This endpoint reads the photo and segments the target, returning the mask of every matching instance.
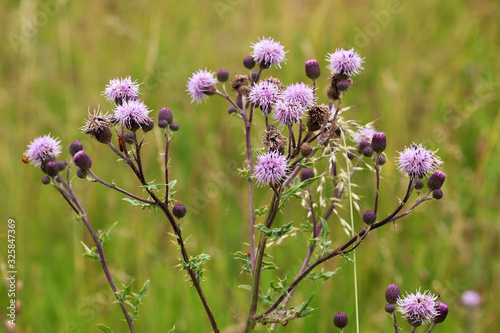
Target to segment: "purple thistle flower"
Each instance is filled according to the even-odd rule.
[[[137,84],[137,81],[132,81],[130,75],[125,78],[113,78],[107,86],[103,94],[109,102],[114,102],[119,101],[124,99],[127,100],[131,98],[134,99],[138,97],[139,91],[139,84]]]
[[[60,155],[62,151],[61,142],[58,138],[52,138],[50,134],[35,138],[28,146],[28,148],[25,153],[33,165],[37,167],[44,165],[50,161],[54,161]]]
[[[114,112],[112,116],[113,120],[121,123],[121,125],[131,130],[136,130],[140,127],[148,125],[149,119],[148,115],[150,111],[144,103],[138,100],[125,101],[122,105],[118,105]]]
[[[426,291],[422,294],[419,289],[415,294],[407,294],[404,298],[400,298],[397,303],[398,307],[398,310],[407,321],[414,327],[429,323],[436,317],[437,313],[435,306],[435,302],[438,297],[434,295],[429,292],[430,291]]]
[[[362,64],[364,58],[361,58],[359,54],[352,49],[347,51],[342,49],[337,49],[335,53],[328,54],[327,60],[331,63],[327,67],[331,72],[333,74],[340,74],[348,76],[358,74],[361,69],[363,69]]]
[[[422,178],[428,173],[434,170],[442,164],[442,161],[433,152],[424,148],[420,143],[418,146],[414,144],[410,147],[407,147],[401,152],[398,160],[399,164],[399,170],[405,173],[412,178]]]
[[[255,106],[261,109],[264,115],[268,115],[270,112],[274,103],[277,101],[281,94],[280,89],[273,83],[269,81],[261,81],[253,86],[252,86],[248,97],[251,102],[255,104]]]
[[[259,66],[263,68],[268,68],[272,65],[281,68],[281,63],[285,61],[286,50],[285,52],[283,47],[279,42],[275,42],[272,38],[264,38],[258,42],[253,44],[253,50],[252,55],[255,59]]]
[[[288,102],[293,102],[301,104],[305,108],[314,105],[316,100],[313,89],[309,86],[301,82],[302,83],[296,83],[288,86],[283,93],[283,99]]]
[[[254,168],[253,176],[256,177],[258,185],[260,186],[276,184],[285,178],[288,167],[288,162],[285,156],[281,155],[276,151],[269,151],[265,153],[257,156],[257,162]]]
[[[374,129],[368,128],[363,128],[356,132],[353,137],[353,141],[359,144],[363,141],[368,141],[366,142],[370,143],[373,136],[376,132]]]
[[[207,96],[215,91],[215,85],[217,82],[213,72],[201,69],[194,73],[188,81],[187,86],[187,90],[193,100],[191,102],[195,101],[198,103],[207,98]]]
[[[275,110],[274,108],[275,116],[276,120],[282,124],[287,126],[296,123],[302,119],[305,109],[301,104],[297,103],[292,103],[286,102],[282,100],[278,100],[278,101],[275,105]]]

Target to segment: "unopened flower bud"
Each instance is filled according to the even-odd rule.
[[[165,120],[168,124],[172,122],[173,120],[173,116],[172,111],[168,108],[162,108],[159,112],[158,116],[158,120]]]
[[[385,309],[385,310],[387,313],[391,313],[392,314],[395,310],[395,304],[386,304]]]
[[[92,162],[91,158],[82,150],[83,151],[79,151],[73,158],[75,165],[84,170],[87,170],[91,168]]]
[[[445,180],[446,176],[446,174],[441,171],[437,170],[429,177],[427,184],[429,189],[432,190],[440,189],[442,186]]]
[[[378,154],[382,153],[386,148],[386,136],[384,132],[378,132],[374,133],[372,138],[371,145],[372,149]]]
[[[186,214],[186,207],[182,204],[177,204],[173,207],[172,211],[173,215],[177,218],[179,219],[184,217]]]
[[[228,109],[228,111],[227,111],[229,115],[233,113],[236,113],[237,111],[236,106],[235,108],[232,104]]]
[[[72,157],[73,156],[78,152],[82,150],[83,150],[83,146],[81,142],[77,141],[75,141],[70,145],[69,150],[70,153]]]
[[[44,176],[42,179],[42,183],[45,185],[49,184],[50,183],[50,179],[49,176]]]
[[[168,125],[168,124],[167,120],[161,119],[159,120],[158,121],[158,127],[162,128],[166,128]]]
[[[441,189],[437,189],[433,191],[432,194],[434,198],[439,200],[440,199],[443,197],[443,191]]]
[[[125,135],[124,133],[123,139],[125,142],[125,143],[129,144],[133,144],[135,140],[135,136],[134,133],[126,133]]]
[[[376,214],[375,212],[371,210],[367,210],[363,215],[363,220],[367,225],[374,223],[376,220]]]
[[[420,190],[424,187],[424,183],[422,179],[419,179],[415,184],[415,189]]]
[[[351,151],[349,150],[347,153],[347,158],[348,156],[349,160],[353,160],[354,159],[356,155]]]
[[[320,75],[320,68],[317,60],[316,59],[312,59],[305,62],[305,68],[306,76],[312,80],[316,80]]]
[[[217,73],[217,79],[218,81],[223,83],[227,81],[229,77],[229,74],[227,70],[225,69],[220,69]]]
[[[59,173],[55,178],[56,182],[61,183],[63,182],[63,179]]]
[[[148,132],[152,130],[154,127],[154,123],[153,119],[149,118],[147,118],[142,125],[142,128],[144,132]]]
[[[440,301],[436,301],[438,302],[435,305],[435,309],[437,313],[436,317],[434,317],[433,322],[437,324],[442,322],[446,319],[449,309],[448,305]]]
[[[172,130],[174,132],[179,130],[179,124],[176,122],[172,122],[169,127],[171,131]]]
[[[401,294],[400,290],[398,286],[394,284],[392,284],[387,287],[385,294],[386,301],[391,304],[396,304],[396,303],[401,296]]]
[[[250,75],[250,79],[254,82],[256,81],[259,74],[257,73],[259,72],[253,71],[252,72]]]
[[[368,145],[364,147],[362,152],[365,157],[371,157],[373,155],[374,151],[372,147]]]
[[[79,168],[77,168],[76,173],[77,176],[82,179],[85,179],[87,175],[87,171],[83,169]]]
[[[378,163],[380,166],[385,164],[386,162],[386,158],[384,156],[380,155],[378,158]]]
[[[252,56],[248,56],[244,58],[243,63],[246,68],[250,70],[250,69],[254,68],[256,63],[254,58]]]
[[[334,324],[337,328],[342,329],[347,326],[348,322],[348,318],[347,315],[343,312],[339,312],[337,313],[336,313],[333,320]]]
[[[342,92],[346,92],[351,88],[353,81],[352,79],[348,78],[347,79],[343,79],[338,81],[336,85],[337,89]]]
[[[57,176],[60,170],[58,165],[57,162],[51,161],[49,161],[45,166],[43,170],[48,176],[53,177]]]
[[[312,170],[305,168],[307,169],[303,169],[300,176],[301,181],[303,182],[308,179],[310,179],[314,177],[314,172]]]
[[[59,168],[59,171],[63,171],[67,165],[69,163],[66,161],[57,161],[57,164]]]

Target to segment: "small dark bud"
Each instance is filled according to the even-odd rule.
[[[440,301],[437,301],[435,305],[435,309],[437,313],[436,317],[433,320],[434,323],[442,323],[446,318],[449,311],[449,306],[444,303]]]
[[[229,77],[229,74],[227,70],[225,69],[220,69],[217,73],[217,79],[218,81],[223,83],[227,81]]]
[[[170,130],[173,130],[171,131],[175,132],[179,130],[179,124],[176,122],[172,122],[169,126]]]
[[[430,190],[436,190],[441,188],[445,180],[446,176],[446,174],[438,170],[437,170],[430,176],[428,180],[427,185]]]
[[[168,108],[162,108],[159,113],[158,116],[158,120],[166,120],[166,121],[168,124],[172,122],[173,120],[173,115],[172,111]]]
[[[401,294],[400,290],[398,286],[394,284],[392,284],[387,287],[385,294],[386,301],[391,304],[396,304],[398,300],[401,296]]]
[[[97,141],[101,143],[108,144],[111,140],[113,135],[111,130],[108,128],[103,128],[99,130],[98,130],[93,134]]]
[[[77,168],[76,174],[79,178],[84,179],[85,179],[87,175],[87,171],[80,168]]]
[[[305,62],[305,70],[306,76],[312,80],[316,80],[320,75],[320,68],[317,60],[316,59],[312,59]]]
[[[359,153],[363,153],[364,148],[370,145],[369,141],[366,139],[364,137],[358,145],[358,151]]]
[[[254,71],[253,70],[250,76],[251,80],[254,82],[256,81],[258,76],[258,72]]]
[[[339,312],[335,314],[333,321],[334,324],[337,328],[342,329],[348,325],[348,319],[347,315],[343,312]]]
[[[59,173],[55,178],[55,179],[58,183],[62,183],[63,181],[63,179]]]
[[[327,91],[327,95],[330,100],[338,100],[340,96],[340,92],[337,88],[337,87],[332,85],[332,86],[329,87]]]
[[[168,125],[168,124],[167,120],[161,119],[159,120],[158,121],[158,127],[162,128],[166,128]]]
[[[376,220],[376,213],[371,210],[367,210],[363,215],[363,217],[362,218],[365,223],[369,225],[370,224],[374,223]]]
[[[67,165],[69,163],[66,161],[58,161],[57,164],[59,168],[59,171],[63,171]]]
[[[45,185],[49,184],[50,183],[50,179],[49,176],[44,176],[42,179],[42,183]]]
[[[237,111],[236,106],[235,108],[232,104],[228,109],[228,111],[227,111],[229,115],[233,113],[236,113]]]
[[[378,132],[374,133],[372,138],[371,145],[372,149],[378,154],[382,153],[386,148],[386,136],[384,132]]]
[[[124,133],[123,140],[128,144],[133,144],[135,140],[135,136],[134,133],[126,133],[125,135]]]
[[[69,150],[70,153],[72,157],[73,156],[78,152],[82,150],[83,150],[83,146],[81,142],[77,141],[75,141],[70,145]]]
[[[306,142],[301,145],[300,150],[301,154],[306,157],[310,156],[313,151],[313,147],[308,143]]]
[[[424,183],[423,180],[419,179],[416,183],[415,185],[415,189],[420,190],[424,187]]]
[[[179,219],[184,217],[186,214],[186,207],[182,204],[178,204],[173,207],[172,212],[175,217]]]
[[[53,177],[57,176],[58,175],[60,170],[58,165],[57,162],[51,161],[50,161],[45,165],[44,170],[44,171],[48,176]]]
[[[83,151],[78,152],[73,158],[75,165],[84,170],[87,170],[91,168],[92,162],[91,158],[82,150]]]
[[[153,119],[149,118],[147,118],[144,123],[143,122],[142,128],[144,132],[148,132],[151,131],[154,127],[154,123]]]
[[[378,163],[380,166],[385,164],[386,162],[386,158],[384,156],[380,155],[378,158]]]
[[[443,196],[443,191],[441,189],[437,189],[432,192],[433,198],[438,199],[438,200],[442,198]]]
[[[353,81],[352,79],[348,78],[347,79],[341,80],[339,80],[336,84],[338,91],[342,92],[346,92],[351,88]]]
[[[314,177],[314,172],[312,170],[305,168],[307,169],[303,169],[300,176],[301,181],[303,182],[308,179],[310,179]]]
[[[250,70],[255,67],[256,63],[254,58],[252,56],[248,56],[244,58],[243,63],[246,68]]]
[[[347,153],[347,158],[348,156],[349,160],[353,160],[354,159],[356,155],[351,151],[349,150]]]
[[[395,304],[387,304],[385,307],[385,311],[388,313],[392,313],[391,314],[395,311]]]
[[[125,123],[125,127],[130,130],[132,131],[136,131],[141,128],[141,125],[137,122],[135,120],[131,119],[130,121]]]
[[[367,146],[363,148],[363,152],[362,152],[365,157],[371,157],[373,155],[374,151],[372,147],[368,145],[369,146]]]

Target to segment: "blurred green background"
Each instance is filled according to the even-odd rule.
[[[131,1],[7,0],[0,3],[1,33],[0,90],[0,120],[3,125],[0,153],[2,222],[0,226],[1,263],[5,263],[7,218],[15,219],[17,228],[18,298],[21,302],[16,324],[17,332],[96,332],[96,323],[105,323],[120,333],[127,329],[100,267],[82,256],[81,239],[90,244],[90,237],[55,190],[41,184],[42,172],[20,162],[27,145],[34,137],[49,133],[61,139],[65,150],[73,140],[80,140],[94,161],[93,169],[100,177],[141,194],[133,174],[105,147],[80,132],[89,108],[113,109],[100,94],[110,79],[130,75],[141,83],[142,96],[155,115],[161,107],[169,106],[181,128],[171,147],[171,178],[178,180],[176,199],[191,207],[184,225],[184,235],[193,235],[188,243],[190,254],[205,252],[211,256],[203,286],[221,329],[244,321],[249,294],[236,286],[250,283],[231,254],[246,249],[247,234],[246,181],[236,174],[234,165],[244,161],[241,121],[227,117],[227,104],[217,96],[200,105],[190,104],[185,85],[191,73],[199,69],[228,69],[230,73],[246,73],[241,63],[258,37],[269,36],[281,42],[289,52],[283,69],[268,71],[287,84],[305,80],[303,61],[317,57],[324,73],[319,80],[320,101],[326,102],[326,54],[338,48],[355,48],[365,59],[364,68],[342,105],[352,107],[348,116],[363,123],[371,121],[388,135],[388,162],[384,167],[381,212],[390,213],[403,193],[407,181],[396,169],[396,153],[413,141],[439,151],[447,176],[443,199],[425,204],[402,223],[376,230],[357,251],[361,332],[390,332],[392,323],[384,311],[386,286],[395,282],[404,290],[430,289],[451,307],[448,317],[434,332],[499,332],[500,253],[499,182],[500,84],[499,1],[348,1]],[[136,210],[121,200],[122,196],[101,186],[76,179],[72,182],[95,228],[104,229],[119,221],[105,252],[116,281],[127,283],[134,277],[136,290],[149,278],[152,284],[136,325],[137,332],[166,332],[175,325],[178,332],[209,332],[209,325],[194,289],[189,287],[176,266],[178,255],[167,232],[171,231],[161,213]],[[331,320],[337,311],[345,311],[352,322],[344,332],[355,332],[352,265],[336,258],[325,269],[344,268],[326,283],[304,281],[289,305],[299,305],[313,290],[317,293],[311,305],[318,310],[305,319],[294,321],[278,332],[336,332]],[[293,277],[305,253],[306,236],[300,236],[271,251],[280,268],[278,275]],[[150,180],[162,181],[158,150],[162,144],[160,131],[149,134],[145,164]],[[362,210],[372,203],[374,178],[369,172],[362,172],[353,179],[359,186]],[[467,289],[477,290],[484,298],[481,307],[469,310],[459,303],[460,294]],[[297,201],[278,217],[277,223],[306,221]],[[345,236],[337,220],[330,221],[334,244],[339,244]],[[0,285],[2,323],[8,301],[4,284]],[[271,194],[260,188],[257,192],[257,206],[265,204]],[[266,282],[273,273],[265,273]]]

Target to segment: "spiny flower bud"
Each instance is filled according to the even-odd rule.
[[[375,212],[371,210],[367,210],[363,215],[363,221],[367,224],[371,224],[375,222],[376,220],[376,214]]]
[[[152,130],[154,127],[154,123],[153,119],[149,118],[147,118],[144,122],[142,126],[142,128],[144,132],[148,132]]]
[[[437,301],[435,305],[435,309],[437,313],[436,317],[434,317],[433,322],[437,324],[443,322],[446,318],[449,311],[449,306],[444,303],[440,301]]]
[[[87,171],[83,169],[79,168],[77,168],[76,173],[77,176],[82,179],[85,179],[87,175]]]
[[[386,136],[384,132],[377,132],[373,134],[373,135],[371,143],[371,146],[376,153],[379,154],[383,152],[386,148]]]
[[[158,120],[165,120],[169,125],[173,120],[173,116],[172,111],[168,108],[162,108],[159,112],[158,116]]]
[[[223,83],[227,81],[229,77],[229,74],[227,70],[225,69],[220,69],[217,73],[217,75],[216,76],[218,81]]]
[[[362,138],[358,145],[358,151],[359,153],[363,153],[364,148],[370,145],[369,141],[365,138]]]
[[[363,152],[362,152],[365,157],[371,157],[373,155],[374,151],[372,147],[368,145],[363,148]]]
[[[387,304],[385,307],[385,311],[388,313],[392,313],[391,314],[395,311],[395,304]]]
[[[398,286],[394,284],[392,284],[387,287],[385,294],[386,301],[391,304],[396,304],[398,300],[401,296],[401,294],[400,290]]]
[[[59,168],[59,171],[63,171],[67,165],[69,163],[66,161],[57,161],[57,164]]]
[[[63,179],[59,173],[55,178],[55,179],[58,183],[62,183],[63,181]]]
[[[82,150],[83,151],[79,151],[73,158],[75,165],[84,170],[87,170],[91,168],[92,162],[91,158]]]
[[[42,179],[42,183],[45,185],[49,184],[50,183],[50,179],[49,176],[44,176]]]
[[[251,56],[246,56],[243,61],[244,66],[248,69],[250,70],[250,69],[254,68],[256,63],[254,58]]]
[[[427,185],[430,190],[436,190],[441,188],[445,180],[446,176],[446,174],[441,171],[437,170],[438,171],[434,171],[432,175],[430,176],[428,180]]]
[[[378,158],[378,163],[380,166],[385,164],[386,162],[386,158],[384,156],[380,155]]]
[[[338,81],[337,80],[336,86],[339,92],[347,92],[351,87],[353,83],[353,80],[350,78],[346,78],[348,79],[342,79]]]
[[[342,329],[347,326],[348,322],[348,318],[347,315],[343,312],[339,312],[337,313],[336,313],[333,320],[334,324],[337,328]]]
[[[432,194],[434,198],[439,200],[440,199],[443,197],[443,191],[441,189],[437,189],[433,191]]]
[[[301,181],[303,182],[308,179],[310,179],[314,177],[314,172],[312,170],[305,168],[307,169],[303,169],[300,176]]]
[[[175,132],[179,130],[179,124],[176,122],[172,122],[169,126],[170,130],[173,130],[171,131]]]
[[[57,162],[51,161],[49,161],[43,168],[43,170],[48,176],[53,177],[57,176],[60,170],[58,165]]]
[[[81,142],[77,141],[75,141],[70,145],[69,150],[70,153],[72,157],[73,156],[78,152],[82,150],[83,150],[83,146]]]
[[[415,184],[415,189],[420,190],[424,187],[424,183],[422,179],[419,179]]]
[[[320,75],[320,68],[317,60],[316,59],[312,59],[305,62],[305,68],[306,76],[312,80],[316,80]]]
[[[168,125],[168,124],[167,120],[161,119],[159,120],[158,121],[158,127],[162,128],[166,128]]]
[[[301,154],[306,157],[310,156],[313,151],[313,147],[308,143],[306,142],[301,145],[300,150]]]
[[[177,204],[173,207],[172,211],[173,215],[177,218],[179,219],[184,217],[186,214],[186,207],[182,204]]]

